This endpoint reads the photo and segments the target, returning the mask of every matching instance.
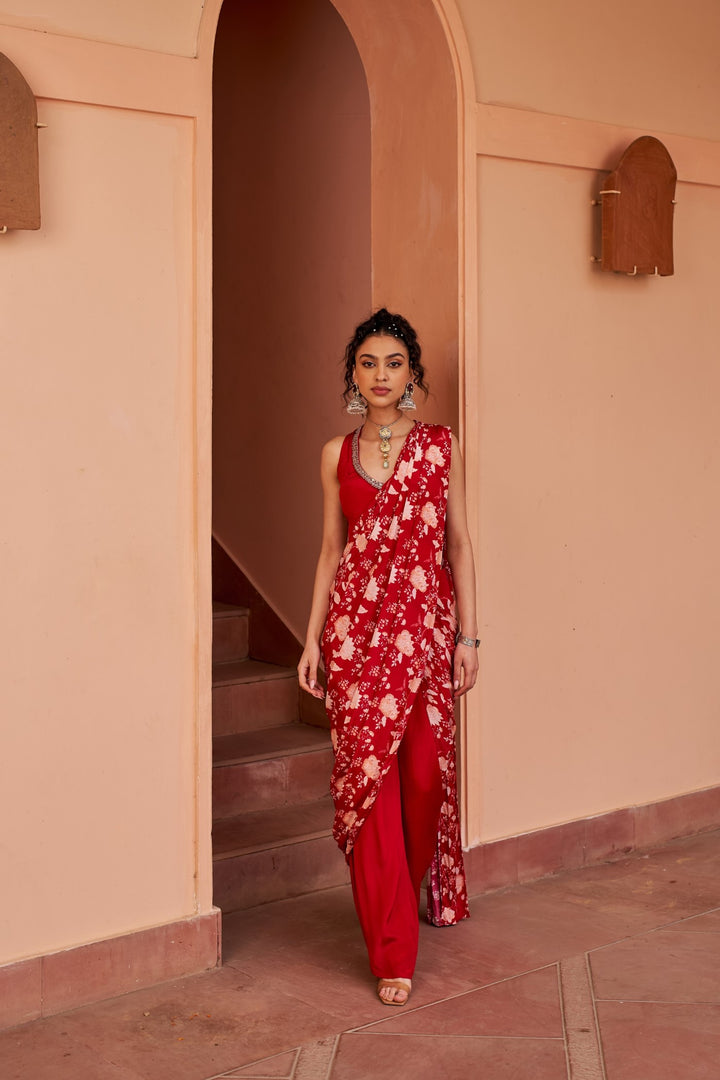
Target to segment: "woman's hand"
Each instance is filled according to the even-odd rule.
[[[320,648],[318,644],[314,643],[305,647],[297,668],[300,687],[317,699],[324,699],[324,691],[318,684],[317,677],[320,660]]]
[[[453,680],[454,696],[456,700],[465,694],[474,686],[477,679],[479,664],[477,648],[459,643],[455,647],[453,666]]]

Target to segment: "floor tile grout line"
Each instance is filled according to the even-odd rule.
[[[326,1075],[325,1080],[330,1080],[336,1059],[342,1033],[338,1033],[335,1038],[333,1048]]]
[[[681,927],[683,923],[691,922],[708,914],[714,914],[714,910],[707,912],[703,912],[698,915],[688,917],[688,919],[678,920],[674,922],[662,924],[654,928],[651,932],[668,932],[693,934],[699,936],[715,935],[720,934],[720,927],[716,930],[697,930],[685,929],[677,930],[672,928]]]
[[[599,952],[605,949],[612,948],[625,942],[634,940],[652,934],[664,931],[667,925],[677,925],[673,923],[669,924],[663,924],[645,929],[633,934],[627,934],[620,938],[610,941],[587,950],[587,955]],[[706,914],[710,912],[701,912],[700,915]],[[696,931],[695,934],[699,936],[700,932]],[[698,916],[691,916],[688,918],[693,918]]]
[[[292,1080],[292,1076],[288,1077],[274,1077],[268,1074],[255,1073],[257,1074],[245,1074],[248,1080]],[[243,1080],[237,1074],[237,1070],[232,1070],[231,1072],[221,1075],[219,1080]],[[250,1066],[240,1066],[239,1068],[243,1070]]]
[[[553,1036],[531,1035],[526,1036],[514,1035],[452,1034],[417,1032],[370,1032],[359,1030],[349,1030],[341,1033],[351,1035],[368,1035],[381,1037],[443,1039],[455,1039],[460,1040],[471,1039],[482,1040],[524,1041],[563,1042],[563,1036]]]
[[[698,930],[671,931],[666,927],[658,927],[654,932],[662,932],[683,933],[699,937],[716,936],[720,936],[720,928],[717,930],[708,930],[704,931]],[[668,924],[671,926],[676,924]]]
[[[560,965],[557,961],[555,965],[556,971],[557,988],[560,1010],[566,1066],[567,1080],[572,1080],[567,1034],[565,1007],[563,998]]]
[[[295,1050],[295,1059],[294,1059],[290,1075],[288,1080],[294,1080],[296,1074],[297,1068],[301,1053],[301,1047],[297,1047]]]
[[[286,1080],[293,1080],[294,1075],[301,1047],[296,1046],[286,1050],[282,1050],[268,1056],[249,1063],[233,1066],[204,1079],[206,1080],[233,1080],[232,1075],[241,1069],[246,1069],[276,1057],[291,1053],[295,1053],[295,1060],[293,1064],[291,1075]],[[261,1074],[256,1075],[255,1080],[261,1080]],[[266,1080],[273,1080],[269,1076]]]
[[[587,951],[584,955],[589,990],[594,1018],[597,1043],[603,1078],[607,1080],[607,1074],[603,1043],[600,1029],[600,1025],[594,983],[590,954]]]
[[[695,1006],[715,1006],[720,1008],[720,997],[713,1000],[691,1001],[685,1001],[677,999],[662,999],[640,998],[638,999],[627,997],[610,998],[598,997],[596,1002],[603,1003],[630,1004],[656,1004],[679,1005],[692,1007]]]
[[[686,916],[661,925],[661,926],[656,929],[662,929],[671,926],[678,925],[684,922],[687,922],[705,915],[712,914],[716,912],[720,912],[720,905],[694,915]],[[707,933],[720,932],[720,930],[716,931],[705,931]],[[701,934],[703,931],[695,931]]]
[[[443,1003],[457,1000],[472,993],[498,986],[518,978],[557,966],[557,960],[553,962],[497,980],[493,982],[470,988],[466,990],[409,1009],[405,1008],[404,1015],[416,1014],[426,1009],[431,1008]],[[368,1027],[386,1023],[398,1018],[395,1016],[386,1016],[359,1026],[348,1029],[346,1033],[353,1033],[360,1032]]]
[[[662,926],[647,932],[649,934],[659,934],[670,933],[677,937],[683,936],[699,938],[704,937],[715,937],[720,936],[720,930],[716,931],[703,931],[672,929]],[[671,924],[673,926],[680,924]]]

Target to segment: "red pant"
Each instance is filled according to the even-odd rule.
[[[412,977],[416,963],[419,927],[418,906],[422,880],[435,852],[442,795],[442,784],[436,743],[422,701],[417,697],[396,759],[383,781],[380,791],[349,857],[349,866],[356,909],[368,950],[371,970],[378,978]]]

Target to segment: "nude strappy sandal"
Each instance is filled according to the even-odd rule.
[[[394,979],[384,979],[382,978],[378,980],[377,989],[378,996],[383,1004],[390,1006],[402,1007],[408,1003],[411,990],[411,980],[402,978]],[[391,988],[397,990],[405,990],[407,995],[403,1001],[393,1000],[388,1000],[381,996],[381,991],[387,988]]]

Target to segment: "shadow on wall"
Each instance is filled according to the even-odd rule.
[[[214,534],[296,636],[303,639],[321,530],[320,449],[326,439],[352,425],[341,409],[341,355],[351,328],[370,310],[370,116],[367,84],[357,48],[330,0],[225,0],[216,37],[214,76]]]
[[[249,625],[249,656],[255,659],[288,667],[296,667],[302,651],[300,643],[275,613],[217,541],[213,537],[212,546],[213,600],[248,608],[250,612]]]

